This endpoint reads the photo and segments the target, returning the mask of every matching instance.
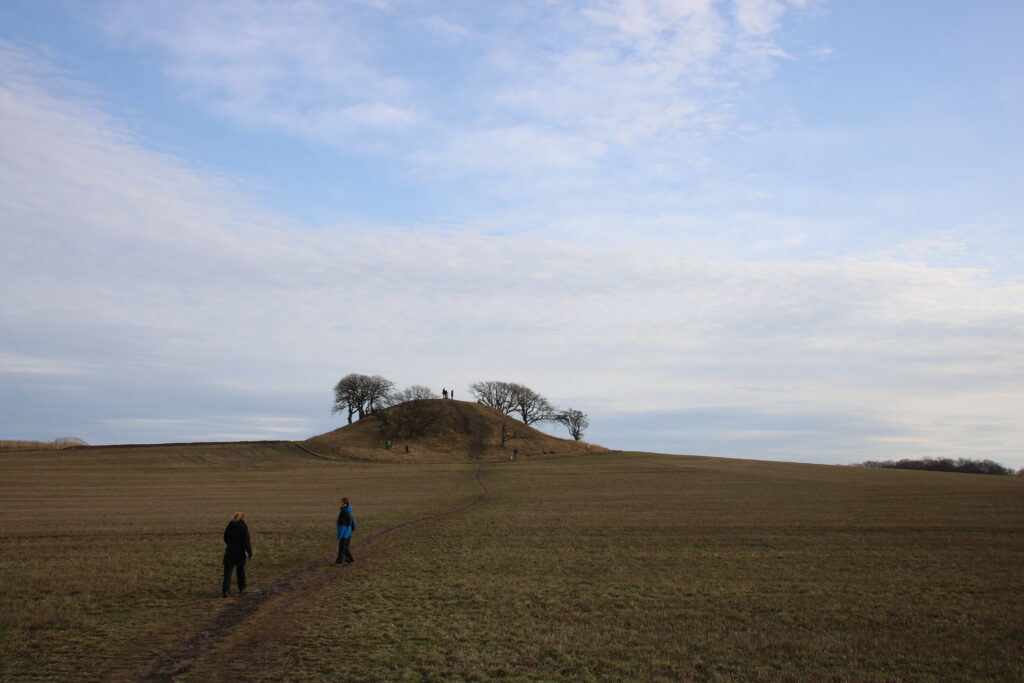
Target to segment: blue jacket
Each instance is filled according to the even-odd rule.
[[[356,526],[356,522],[350,505],[340,508],[339,514],[337,520],[337,539],[341,540],[350,537],[354,531]]]

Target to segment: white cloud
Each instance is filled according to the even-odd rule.
[[[471,33],[466,27],[456,23],[451,22],[437,15],[427,17],[422,20],[422,24],[427,28],[432,31],[453,39],[459,39],[467,36]]]
[[[823,61],[832,57],[834,50],[828,46],[820,46],[811,49],[809,55],[814,58]]]
[[[604,154],[605,146],[582,136],[577,137],[570,134],[556,134],[532,126],[512,125],[488,129],[481,129],[454,135],[447,139],[445,147],[430,149],[414,156],[414,160],[444,168],[472,169],[497,174],[525,176],[532,172],[579,170],[589,161]]]
[[[781,0],[735,0],[733,14],[740,30],[747,34],[759,36],[767,35],[778,29],[780,20],[787,8]]]

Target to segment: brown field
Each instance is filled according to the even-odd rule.
[[[82,443],[72,439],[62,438],[49,442],[26,440],[0,440],[0,452],[12,451],[60,450],[77,446]]]
[[[0,454],[0,677],[119,680],[180,674],[180,680],[482,680],[634,679],[655,680],[1024,680],[1024,481],[1020,478],[821,466],[632,453],[611,453],[512,462],[374,463],[318,458],[288,443],[266,443],[44,451]],[[234,510],[246,511],[256,554],[249,567],[251,596],[219,598],[221,531]],[[341,569],[330,564],[337,497],[351,496],[359,524],[353,548],[357,563]]]

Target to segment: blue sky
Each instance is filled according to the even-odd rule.
[[[1018,38],[1024,9],[1016,2],[829,2],[825,0],[538,0],[511,4],[418,1],[40,2],[0,2],[0,437],[37,439],[73,434],[94,443],[305,437],[337,426],[330,414],[331,386],[347,372],[381,373],[401,385],[466,388],[479,379],[518,381],[592,417],[587,439],[614,448],[831,463],[898,457],[962,456],[1024,466],[1024,204],[1019,189],[1024,172],[1024,48]]]

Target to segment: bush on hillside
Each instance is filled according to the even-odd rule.
[[[401,438],[413,438],[423,436],[429,427],[435,424],[443,415],[443,411],[439,401],[430,399],[415,399],[401,402],[394,406],[375,412],[372,416],[380,425],[382,435],[385,441],[391,441]]]
[[[907,459],[884,461],[866,461],[857,465],[864,467],[952,472],[1000,475],[1011,475],[1015,474],[1013,469],[989,460],[975,460],[960,458],[954,460],[950,458],[926,458],[922,459]]]

